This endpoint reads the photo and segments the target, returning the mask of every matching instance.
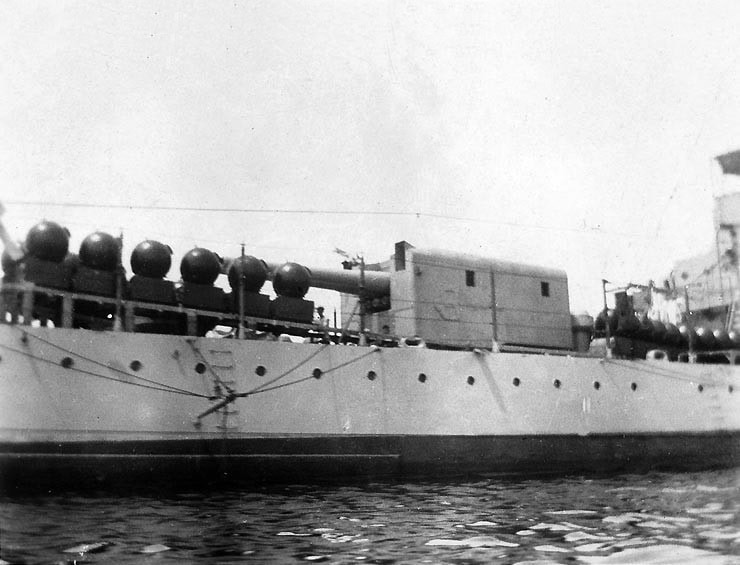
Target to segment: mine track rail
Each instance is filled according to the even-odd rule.
[[[74,328],[74,306],[77,301],[92,302],[102,305],[112,306],[121,312],[121,324],[113,323],[111,329],[115,331],[134,332],[137,310],[144,310],[183,315],[187,318],[187,335],[197,335],[197,321],[199,317],[213,318],[218,320],[218,324],[238,328],[240,323],[250,328],[257,328],[269,331],[282,329],[285,333],[314,334],[319,337],[327,333],[334,336],[344,335],[356,337],[354,332],[344,331],[340,328],[321,328],[317,325],[277,319],[248,316],[228,311],[210,310],[188,307],[179,304],[173,305],[77,292],[40,286],[30,282],[4,283],[0,291],[0,323],[7,323],[6,316],[8,312],[16,316],[20,315],[23,319],[18,323],[29,326],[34,318],[35,296],[39,294],[61,299],[61,328]]]

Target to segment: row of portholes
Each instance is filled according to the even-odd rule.
[[[518,387],[521,385],[521,381],[518,377],[514,377],[512,381],[513,386]],[[562,386],[562,382],[558,379],[553,379],[553,385],[555,388],[559,388]],[[594,389],[598,390],[602,387],[599,381],[594,381],[593,383]],[[637,384],[633,382],[631,384],[631,388],[634,392],[637,388]]]
[[[70,357],[65,357],[60,361],[60,365],[65,368],[71,368],[75,361]],[[129,366],[134,372],[138,372],[143,366],[139,360],[133,360]],[[204,374],[207,368],[204,363],[198,362],[194,368],[197,374]],[[256,367],[255,372],[260,377],[265,375],[267,371],[264,366],[260,365]],[[319,368],[315,368],[312,373],[313,378],[318,379],[323,375],[323,371]],[[372,381],[377,378],[377,373],[371,370],[367,374],[368,380]],[[419,382],[424,383],[428,380],[426,373],[419,373],[418,378]],[[521,385],[521,380],[516,376],[512,381],[513,386],[517,387]],[[553,379],[553,386],[560,389],[562,382],[558,379]],[[467,376],[467,383],[472,386],[475,382],[474,376]],[[593,385],[596,390],[600,390],[601,386],[600,381],[594,381]],[[632,391],[637,391],[637,383],[632,382],[630,386]],[[697,387],[698,392],[703,392],[704,386],[700,383]],[[728,392],[733,393],[735,388],[731,385],[728,385]]]
[[[559,388],[562,386],[562,382],[558,379],[553,379],[553,385],[555,388]],[[594,381],[593,383],[594,389],[598,390],[602,387],[599,381]],[[512,382],[514,386],[519,386],[521,382],[520,379],[515,377]],[[638,387],[637,383],[633,382],[629,385],[632,391],[636,391]],[[704,392],[704,386],[700,383],[697,387],[698,392]],[[735,388],[731,385],[728,385],[728,393],[733,393]]]
[[[195,365],[196,372],[202,374],[206,371],[206,365],[200,362]],[[260,377],[265,375],[267,371],[264,366],[260,365],[256,367],[255,372]],[[322,369],[315,368],[312,373],[313,378],[320,379],[323,374]],[[133,361],[130,366],[134,371],[138,371],[141,367],[141,363],[137,361]],[[373,381],[377,378],[377,373],[371,370],[367,374],[368,380]],[[424,373],[419,373],[418,380],[421,383],[426,383],[428,376]],[[514,377],[512,381],[513,386],[517,387],[521,385],[521,381],[518,377]],[[467,376],[467,384],[471,385],[475,385],[475,378],[472,376]],[[553,386],[560,389],[562,382],[558,379],[553,379]],[[595,390],[599,390],[602,384],[598,381],[594,381],[593,386]],[[629,385],[632,391],[636,391],[638,387],[637,383],[633,382]],[[697,388],[698,392],[703,392],[704,386],[700,383]],[[728,385],[728,392],[733,393],[734,389],[732,385]]]
[[[254,371],[259,376],[264,376],[266,373],[266,368],[260,364]],[[323,374],[322,369],[315,368],[312,373],[313,378],[320,379]],[[366,375],[368,380],[373,381],[377,378],[377,373],[371,369]],[[424,384],[427,380],[427,375],[424,373],[419,373],[418,377],[418,381]],[[517,376],[512,380],[512,384],[516,387],[520,386],[521,381]],[[467,384],[471,385],[475,385],[475,378],[472,376],[467,376]],[[555,388],[561,388],[562,382],[558,379],[554,379],[553,384]],[[599,390],[602,384],[598,381],[593,381],[594,390]],[[632,391],[637,391],[637,383],[633,382],[629,385]],[[699,392],[703,392],[704,388],[700,383],[697,388]],[[728,392],[732,393],[734,389],[732,385],[728,385]],[[199,363],[196,367],[197,373],[203,371],[198,371],[199,367],[203,363]]]

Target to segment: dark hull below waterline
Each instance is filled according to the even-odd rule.
[[[372,436],[256,437],[233,439],[108,441],[53,443],[8,443],[0,446],[0,487],[5,495],[19,488],[45,488],[51,486],[81,486],[206,484],[228,482],[322,482],[392,478],[435,478],[474,475],[509,475],[526,476],[583,473],[644,472],[654,470],[693,470],[737,466],[740,462],[740,433],[678,434],[491,436]]]

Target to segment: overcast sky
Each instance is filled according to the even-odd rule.
[[[714,156],[740,147],[740,4],[736,2],[417,1],[405,2],[318,0],[299,2],[3,2],[0,6],[0,197],[6,204],[5,225],[20,239],[40,218],[54,219],[72,230],[74,250],[87,233],[100,229],[125,234],[125,259],[135,244],[148,237],[170,244],[177,255],[169,278],[178,279],[179,256],[196,244],[233,257],[243,241],[247,252],[272,261],[293,260],[316,266],[339,266],[334,247],[365,254],[369,261],[388,258],[396,241],[565,268],[570,276],[572,310],[596,310],[600,303],[600,279],[641,282],[666,275],[675,260],[713,248],[712,195],[739,186],[721,175]],[[130,209],[125,206],[237,209],[241,212]],[[111,208],[57,207],[48,203],[124,206]]]

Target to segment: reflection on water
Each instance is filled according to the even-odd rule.
[[[492,563],[546,564],[561,563],[612,564],[740,563],[740,474],[737,469],[693,474],[628,475],[605,478],[578,477],[519,481],[492,479],[469,482],[372,483],[363,485],[258,487],[201,492],[169,493],[72,493],[0,498],[0,556],[5,563],[159,563],[170,562],[249,563],[319,562],[334,563]]]

